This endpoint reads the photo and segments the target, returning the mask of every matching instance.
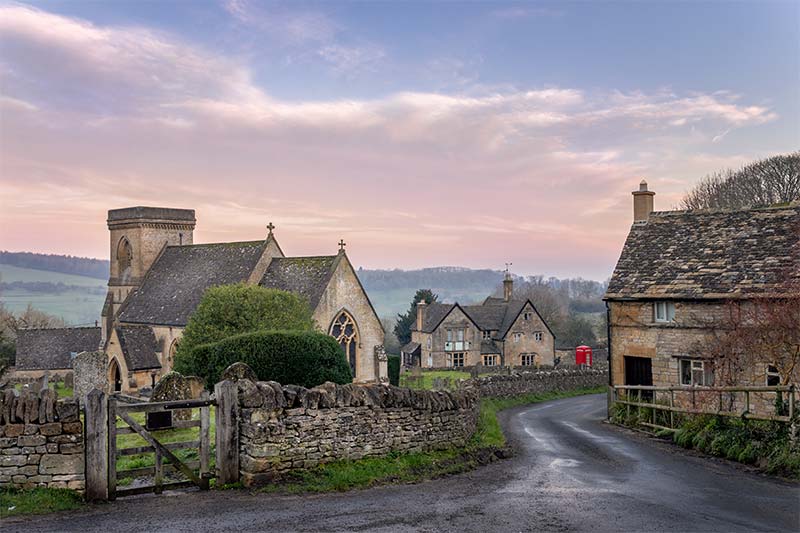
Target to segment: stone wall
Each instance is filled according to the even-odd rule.
[[[20,394],[15,389],[7,389],[0,394],[0,488],[29,488],[36,487],[67,488],[79,490],[84,489],[84,464],[83,431],[78,402],[74,399],[58,400],[54,391],[47,389],[37,394],[27,390]]]
[[[566,391],[588,388],[607,386],[608,382],[608,375],[607,371],[591,369],[581,370],[560,370],[529,372],[515,372],[509,375],[492,375],[469,380],[468,385],[477,387],[482,397],[491,398],[504,398],[527,394]]]
[[[277,383],[240,380],[238,386],[240,411],[239,436],[241,481],[248,486],[261,483],[280,477],[292,469],[304,469],[335,460],[382,456],[394,451],[412,452],[464,445],[474,432],[478,418],[479,398],[476,389],[468,389],[454,393],[439,391],[418,391],[383,385],[337,385],[330,383],[311,389],[294,386],[282,386]]]
[[[107,365],[107,358],[104,352],[100,351],[93,352],[83,352],[77,355],[73,362],[74,376],[74,397],[78,399],[81,403],[85,402],[86,395],[92,390],[96,388],[105,392],[108,388]]]

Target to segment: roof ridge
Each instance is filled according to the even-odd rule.
[[[267,241],[263,240],[253,240],[249,241],[234,241],[211,243],[199,243],[176,245],[167,245],[166,248],[191,248],[206,247],[215,246],[238,245],[263,244]]]
[[[800,210],[800,199],[787,204],[778,204],[767,206],[732,208],[712,208],[694,209],[672,210],[652,211],[650,215],[660,216],[685,215],[703,215],[724,214],[743,213],[761,211],[796,210]]]
[[[89,329],[102,329],[99,325],[97,326],[74,326],[52,327],[37,327],[23,328],[18,331],[37,331],[60,330],[66,330]]]

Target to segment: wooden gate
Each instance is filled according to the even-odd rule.
[[[214,477],[211,463],[211,414],[215,401],[207,397],[196,400],[153,402],[144,403],[139,399],[119,394],[108,396],[108,448],[108,498],[152,492],[159,493],[166,489],[197,485],[202,490],[208,490],[210,479]],[[131,486],[125,488],[121,482]]]

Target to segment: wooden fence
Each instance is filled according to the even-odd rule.
[[[796,387],[792,385],[786,386],[722,387],[698,387],[676,386],[667,387],[622,385],[613,387],[613,404],[625,405],[628,417],[633,409],[636,409],[640,425],[657,429],[675,431],[675,414],[701,415],[706,414],[733,417],[752,420],[774,421],[791,424],[793,435],[796,422]],[[782,414],[784,409],[772,414],[752,410],[751,394],[774,394],[784,404],[786,414]],[[650,421],[642,421],[644,409],[649,409]],[[741,400],[737,400],[736,394],[743,395]],[[668,425],[657,423],[661,420],[665,421]]]

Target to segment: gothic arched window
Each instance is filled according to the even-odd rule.
[[[344,351],[351,368],[354,378],[356,371],[356,364],[359,340],[357,326],[355,321],[351,315],[345,311],[341,311],[339,315],[333,320],[330,330],[330,335],[335,338]]]
[[[117,250],[118,275],[123,276],[127,273],[131,266],[133,253],[132,248],[127,238],[123,237],[120,241]]]

